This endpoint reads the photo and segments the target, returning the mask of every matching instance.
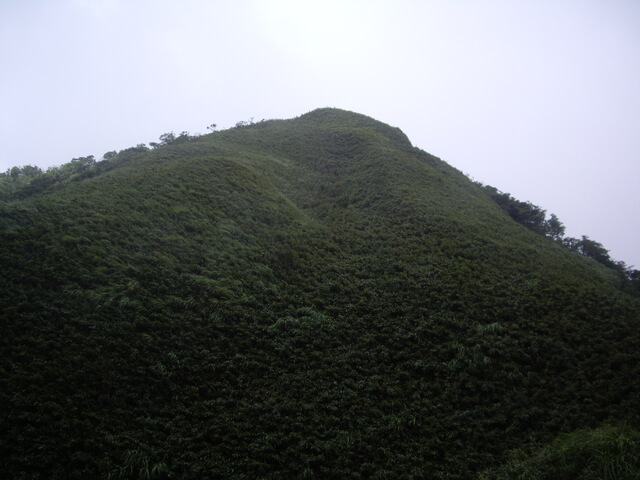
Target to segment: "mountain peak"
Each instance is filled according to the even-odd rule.
[[[48,171],[35,187],[0,201],[0,312],[4,312],[0,338],[3,378],[0,400],[6,441],[1,453],[5,473],[10,478],[150,476],[195,479],[206,475],[221,478],[383,478],[474,478],[479,471],[494,472],[514,451],[531,452],[563,432],[622,422],[636,425],[640,378],[639,301],[618,289],[612,272],[511,220],[483,190],[450,165],[415,148],[400,130],[361,114],[324,107],[290,120],[261,122],[148,149],[140,145],[100,162],[74,162],[57,173]]]
[[[384,123],[366,115],[342,109],[325,107],[327,108],[319,108],[300,116],[297,120],[305,123],[309,123],[320,128],[330,128],[338,130],[343,129],[369,129],[383,135],[392,141],[396,142],[404,147],[411,147],[411,143],[406,135],[398,128],[392,127]]]

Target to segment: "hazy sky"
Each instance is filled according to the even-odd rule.
[[[206,126],[215,123],[223,129],[245,119],[291,118],[322,106],[338,107],[363,113],[402,129],[415,144],[473,177],[558,215],[570,236],[586,235],[607,247],[612,257],[640,269],[640,160],[640,0],[507,0],[503,1],[475,0],[352,0],[174,0],[0,0],[0,172],[14,165],[36,164],[44,169],[90,154],[99,159],[106,152],[156,140],[165,131],[207,133]]]

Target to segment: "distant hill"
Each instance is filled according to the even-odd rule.
[[[622,290],[615,271],[523,226],[506,213],[488,192],[442,160],[414,147],[401,131],[365,116],[336,109],[320,109],[290,120],[270,120],[199,136],[167,136],[151,150],[143,145],[96,159],[77,159],[55,171],[16,181],[0,195],[0,380],[0,454],[6,478],[178,478],[183,479],[380,478],[504,478],[544,461],[562,463],[566,434],[596,442],[587,432],[606,432],[608,445],[637,434],[640,391],[640,300]],[[570,458],[577,468],[598,469],[605,460],[583,453]],[[633,447],[626,454],[624,475],[636,475],[640,459]]]

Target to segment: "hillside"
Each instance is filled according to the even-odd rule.
[[[401,131],[364,116],[335,109],[319,109],[295,119],[265,121],[148,149],[142,145],[113,155],[62,180],[33,182],[7,195],[0,203],[1,412],[0,454],[7,478],[230,478],[477,478],[480,472],[493,479],[516,454],[548,448],[559,434],[622,425],[637,429],[640,388],[640,301],[617,288],[615,276],[607,269],[514,222],[485,191],[447,163],[412,146]]]

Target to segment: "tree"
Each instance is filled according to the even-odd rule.
[[[607,250],[599,243],[590,239],[586,236],[583,235],[579,243],[578,247],[578,251],[584,255],[597,261],[598,262],[608,266],[614,266],[609,256],[608,250]]]
[[[39,167],[30,165],[26,165],[21,168],[20,173],[25,176],[33,178],[37,177],[41,174],[43,173],[41,169]]]
[[[91,167],[96,163],[95,159],[93,155],[90,155],[85,157],[73,158],[69,164],[73,173],[80,173],[87,170]]]
[[[161,146],[166,145],[172,144],[176,139],[175,133],[171,132],[170,132],[162,134],[159,138]]]
[[[216,130],[217,126],[215,123],[212,123],[212,124],[206,127],[206,128],[212,132],[214,132]]]
[[[183,131],[177,136],[172,132],[164,133],[159,137],[160,143],[151,142],[150,144],[153,148],[157,148],[161,146],[171,145],[178,144],[186,142],[190,140],[195,137],[190,136],[188,131]]]
[[[580,244],[580,240],[576,238],[572,237],[567,237],[562,240],[562,242],[563,246],[572,251],[578,251],[579,246]]]
[[[628,267],[626,271],[627,276],[629,281],[627,284],[627,291],[636,296],[640,296],[640,270],[634,269],[632,267]]]
[[[173,143],[178,144],[186,142],[192,139],[194,137],[190,136],[190,135],[188,131],[182,131],[175,139]]]
[[[545,232],[545,223],[546,211],[535,205],[529,202],[523,202],[515,200],[509,211],[510,215],[517,221],[537,233],[544,234]]]
[[[565,228],[562,222],[558,218],[555,214],[551,214],[550,218],[545,222],[545,230],[546,235],[555,241],[561,242],[564,235]]]
[[[476,183],[486,191],[494,202],[502,208],[512,219],[537,233],[547,235],[547,222],[545,221],[546,211],[535,205],[529,202],[523,202],[513,198],[510,194],[502,192],[495,188],[489,185],[484,185],[480,183]]]

